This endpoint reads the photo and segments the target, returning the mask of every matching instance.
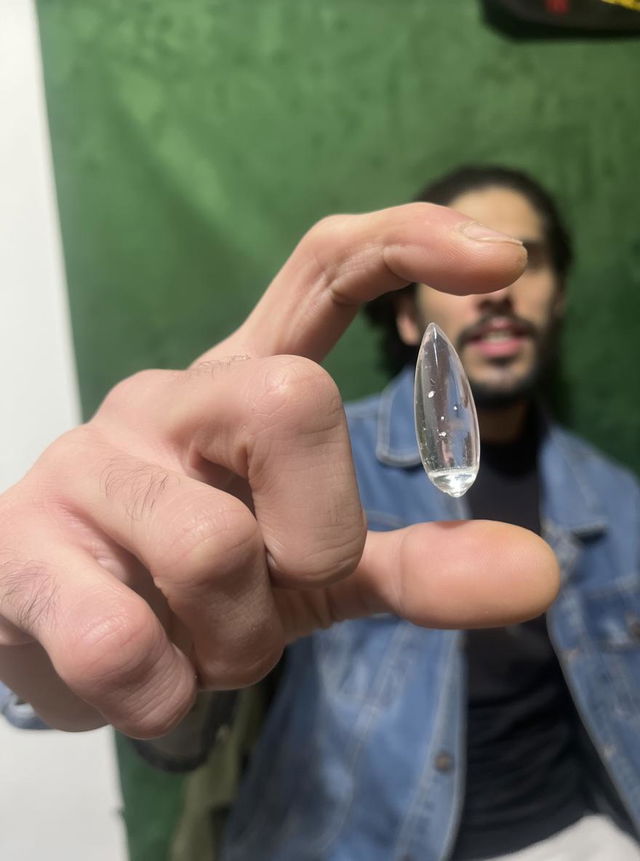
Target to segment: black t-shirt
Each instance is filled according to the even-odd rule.
[[[516,851],[545,838],[578,820],[587,811],[581,762],[577,741],[577,716],[542,617],[519,625],[466,633],[468,689],[466,790],[457,843],[452,857],[457,861],[485,858]],[[467,496],[473,517],[512,523],[540,533],[539,506],[540,493],[537,460],[541,431],[534,415],[530,415],[520,439],[505,445],[483,445],[479,476]]]

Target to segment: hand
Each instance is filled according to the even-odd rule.
[[[287,641],[343,619],[387,610],[426,626],[457,627],[507,624],[540,613],[554,597],[559,580],[554,555],[540,538],[520,528],[487,522],[425,524],[390,533],[367,533],[355,481],[344,414],[337,387],[318,364],[350,323],[360,303],[416,280],[452,293],[487,292],[517,279],[527,255],[516,241],[470,238],[468,219],[440,206],[414,204],[367,215],[332,217],[321,222],[306,235],[242,327],[184,371],[145,371],[115,386],[91,421],[56,440],[22,481],[0,497],[0,676],[54,727],[85,730],[108,722],[131,736],[151,737],[167,733],[187,713],[199,688],[228,689],[255,683],[276,664]]]

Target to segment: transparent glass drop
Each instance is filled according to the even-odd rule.
[[[477,415],[469,384],[460,360],[450,341],[435,323],[429,323],[420,346],[416,367],[414,397],[416,432],[421,458],[428,477],[437,488],[453,497],[460,497],[471,487],[478,473],[480,448]]]

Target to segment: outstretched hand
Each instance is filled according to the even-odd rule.
[[[107,722],[133,737],[153,737],[170,731],[188,711],[199,688],[228,689],[256,682],[274,666],[287,642],[339,620],[388,611],[428,627],[469,627],[507,624],[541,613],[555,596],[559,576],[552,551],[538,536],[517,527],[484,521],[423,524],[388,533],[367,533],[355,479],[346,424],[338,389],[318,363],[346,329],[361,303],[416,280],[453,294],[490,292],[514,281],[524,268],[526,253],[518,241],[490,232],[449,209],[429,204],[413,204],[366,215],[330,217],[309,230],[243,325],[184,371],[144,371],[113,388],[92,420],[55,441],[21,482],[0,497],[0,676],[52,725],[65,729],[88,729]]]

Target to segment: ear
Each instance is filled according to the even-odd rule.
[[[402,341],[406,344],[412,346],[420,343],[422,333],[418,318],[418,312],[415,295],[401,294],[396,299],[396,324],[398,333]]]

